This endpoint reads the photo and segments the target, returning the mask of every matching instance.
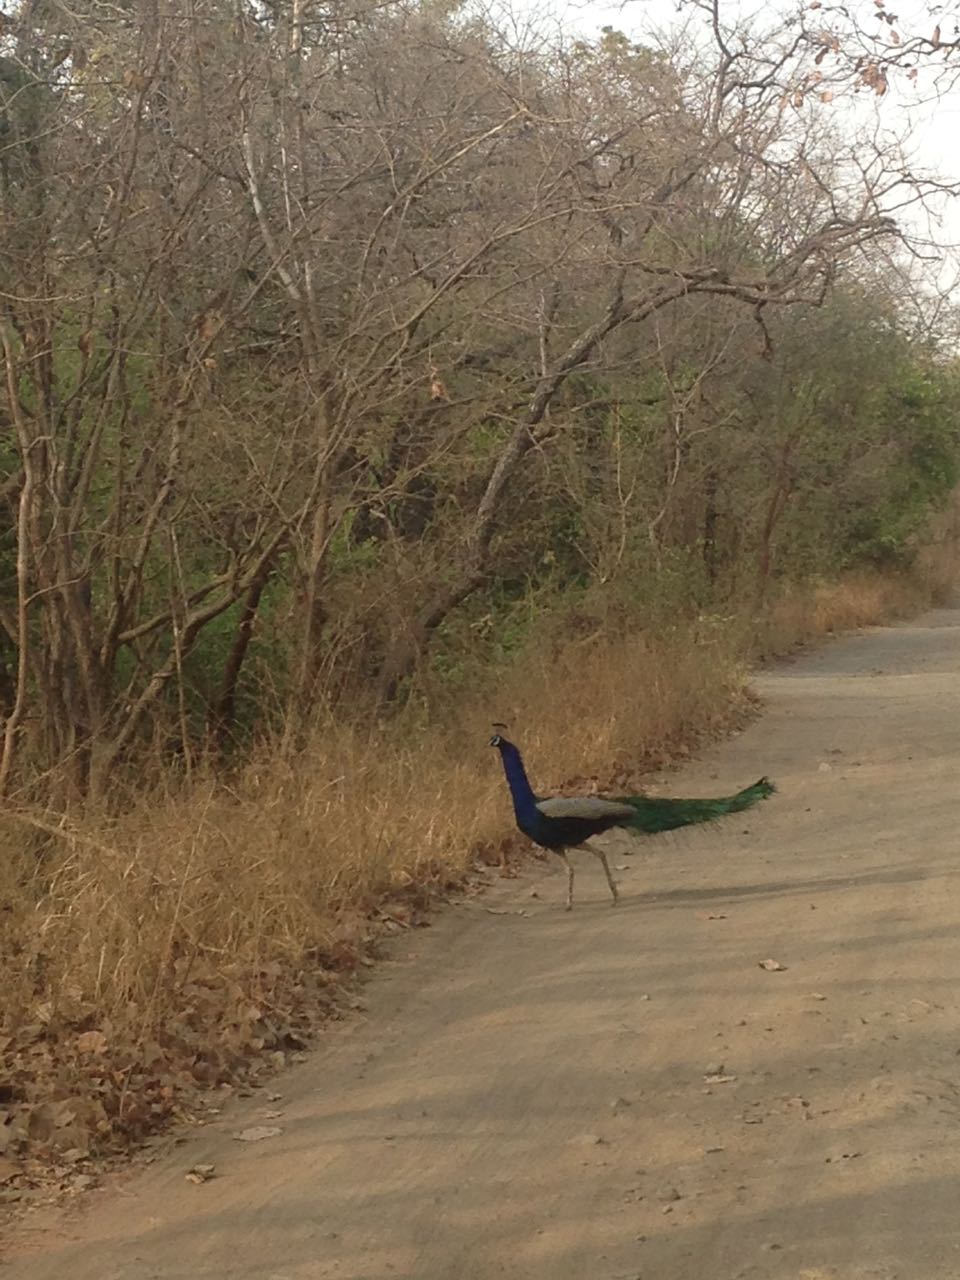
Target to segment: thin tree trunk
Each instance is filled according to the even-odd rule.
[[[243,601],[241,613],[230,649],[224,666],[219,692],[209,715],[208,730],[211,742],[221,752],[225,750],[229,740],[234,736],[236,725],[236,698],[239,678],[248,653],[263,592],[269,578],[272,566],[266,563],[251,584]]]

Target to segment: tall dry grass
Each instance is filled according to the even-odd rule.
[[[294,759],[268,744],[228,782],[213,776],[141,797],[116,818],[91,812],[69,828],[36,813],[7,814],[0,824],[0,895],[3,904],[0,958],[5,976],[0,1019],[0,1148],[35,1169],[69,1151],[73,1165],[88,1151],[123,1145],[187,1104],[196,1086],[232,1086],[248,1073],[302,1048],[307,1029],[337,998],[341,973],[360,960],[384,920],[409,925],[430,895],[463,882],[479,856],[497,857],[512,828],[497,759],[485,746],[493,719],[514,726],[538,784],[547,789],[619,782],[685,752],[743,710],[747,664],[835,631],[897,617],[943,597],[956,575],[954,552],[930,551],[912,575],[851,574],[836,583],[786,591],[762,619],[690,620],[661,635],[613,634],[603,627],[548,646],[531,644],[499,681],[424,726],[415,716],[363,730],[331,723]]]
[[[750,620],[752,655],[760,661],[781,656],[796,648],[845,631],[892,622],[912,616],[924,608],[949,602],[956,588],[958,575],[958,550],[953,538],[945,538],[921,549],[909,571],[889,572],[862,569],[848,572],[833,580],[812,584],[784,586],[768,611],[758,619]]]

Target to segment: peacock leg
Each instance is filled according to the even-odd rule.
[[[556,850],[566,866],[567,872],[567,894],[565,910],[569,911],[572,910],[573,902],[574,870],[565,849]]]
[[[605,852],[598,848],[588,846],[591,852],[597,856],[602,864],[611,893],[612,897],[612,905],[616,906],[618,903],[618,892],[616,884],[612,876],[608,863]]]

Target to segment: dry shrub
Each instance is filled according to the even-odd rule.
[[[781,656],[795,648],[845,631],[904,619],[927,607],[948,603],[955,589],[958,573],[956,548],[945,544],[937,544],[923,549],[909,572],[885,573],[875,570],[850,571],[834,581],[784,587],[766,612],[752,623],[754,656],[759,660]]]
[[[228,783],[213,776],[143,797],[117,818],[90,812],[68,829],[33,813],[7,814],[0,829],[5,993],[0,1032],[0,1156],[14,1157],[34,1171],[67,1155],[72,1170],[87,1152],[121,1147],[189,1104],[198,1087],[229,1086],[301,1049],[309,1028],[342,997],[341,974],[364,956],[383,929],[414,925],[428,897],[465,882],[478,855],[503,856],[512,827],[498,760],[485,746],[492,720],[505,721],[524,749],[535,785],[544,788],[632,785],[639,770],[685,754],[704,736],[715,733],[744,707],[744,664],[751,651],[770,655],[834,631],[902,615],[945,590],[954,563],[931,553],[910,579],[860,573],[831,584],[785,591],[758,629],[752,620],[714,617],[679,623],[665,634],[618,634],[608,620],[546,644],[537,636],[495,684],[424,724],[421,713],[365,729],[330,723],[294,758],[276,746],[265,748]]]

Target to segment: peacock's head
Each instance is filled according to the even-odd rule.
[[[497,730],[507,729],[505,724],[498,723],[494,723],[492,727],[495,731],[489,742],[489,746],[498,748],[504,744],[505,740]]]

